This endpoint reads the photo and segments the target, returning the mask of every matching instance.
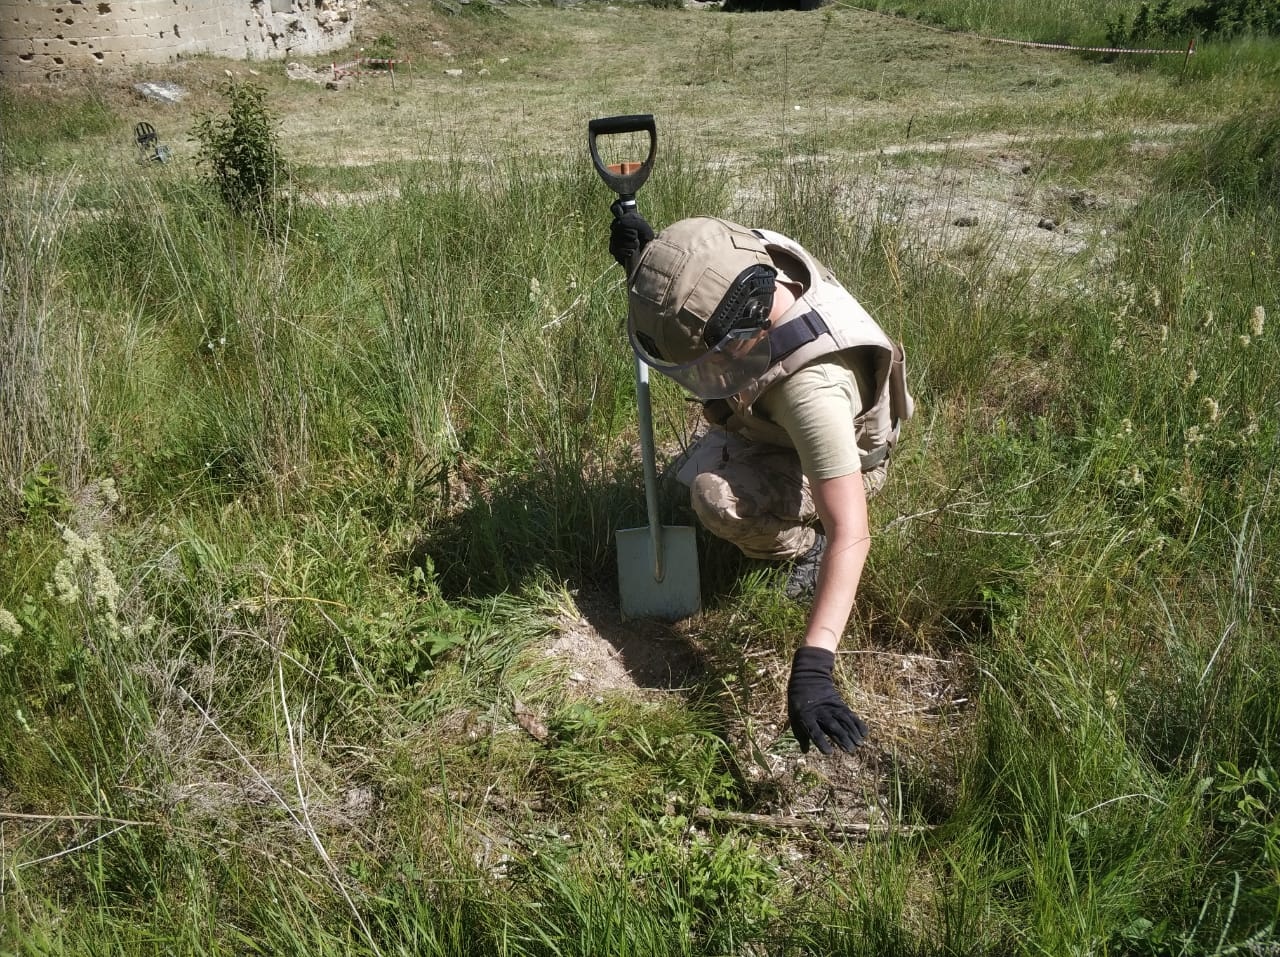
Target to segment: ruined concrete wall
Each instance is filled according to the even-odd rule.
[[[362,0],[59,0],[0,0],[0,73],[48,74],[63,71],[170,61],[178,56],[204,53],[243,59],[270,59],[322,53],[344,46],[351,40],[355,10]]]

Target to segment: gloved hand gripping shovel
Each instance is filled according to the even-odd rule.
[[[695,531],[693,527],[661,525],[658,506],[657,479],[650,396],[648,367],[636,356],[635,365],[640,447],[644,474],[648,527],[616,530],[620,607],[624,617],[647,617],[673,621],[690,616],[700,609],[700,584]],[[619,197],[611,207],[616,217],[636,208],[635,194],[651,172],[656,149],[656,127],[651,114],[597,118],[589,121],[588,140],[592,160],[604,183]],[[646,159],[608,164],[599,156],[598,137],[648,132],[649,148]],[[629,261],[626,267],[629,276],[632,268]]]

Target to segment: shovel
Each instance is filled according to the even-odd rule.
[[[640,444],[644,478],[648,526],[616,530],[621,613],[627,618],[653,618],[674,622],[700,611],[700,584],[695,532],[691,526],[662,525],[659,514],[648,366],[636,357],[635,368]],[[614,209],[635,208],[635,194],[649,176],[656,150],[656,127],[651,114],[596,118],[589,122],[588,144],[595,168],[608,187],[619,197]],[[648,132],[650,149],[644,161],[605,164],[598,150],[598,136]]]

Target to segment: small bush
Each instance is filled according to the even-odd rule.
[[[1143,1],[1131,17],[1123,12],[1107,23],[1107,42],[1114,46],[1131,47],[1156,42],[1184,41],[1191,36],[1219,38],[1230,38],[1246,34],[1280,36],[1280,0],[1203,0],[1184,9],[1175,9],[1172,0],[1160,0],[1150,3]]]
[[[372,44],[363,51],[366,57],[374,59],[390,59],[395,57],[398,43],[395,37],[387,33],[381,33]]]
[[[1184,16],[1188,26],[1206,36],[1231,37],[1243,34],[1256,34],[1280,36],[1280,0],[1205,0],[1188,8]]]
[[[281,154],[276,127],[276,119],[266,106],[266,91],[260,86],[228,80],[220,90],[228,101],[228,112],[223,116],[204,115],[199,117],[191,133],[199,143],[198,162],[208,169],[210,180],[223,202],[237,214],[265,215],[274,208],[279,187],[287,178],[287,166]]]

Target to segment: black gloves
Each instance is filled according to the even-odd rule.
[[[787,692],[790,726],[803,751],[807,753],[812,742],[824,755],[832,753],[832,742],[847,752],[861,745],[868,735],[867,725],[850,710],[835,688],[832,676],[835,655],[831,651],[813,646],[802,646],[795,652]]]
[[[615,218],[611,222],[609,250],[617,262],[625,269],[629,269],[631,261],[636,257],[646,244],[654,238],[654,230],[632,205],[624,206],[621,201],[617,201],[610,206]]]

